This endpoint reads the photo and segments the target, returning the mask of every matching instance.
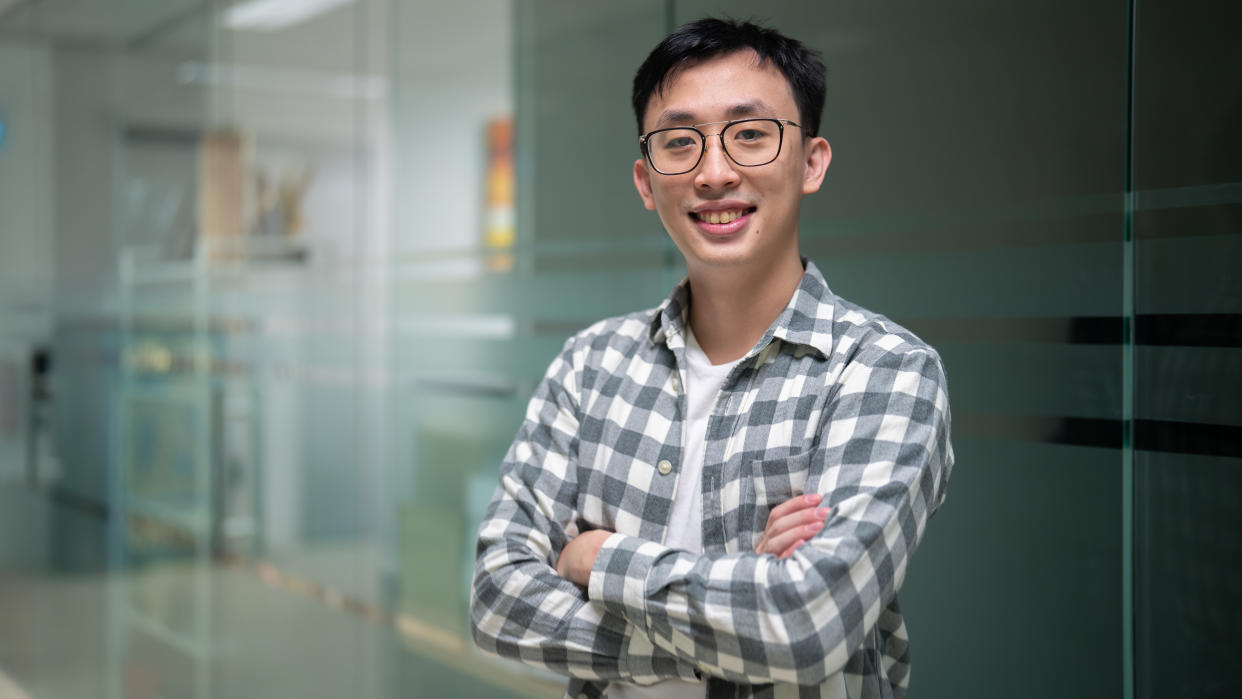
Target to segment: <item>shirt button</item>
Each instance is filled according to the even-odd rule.
[[[681,384],[680,380],[677,375],[673,375],[671,379],[671,384],[675,392],[681,390]]]
[[[658,472],[662,475],[668,475],[672,470],[672,463],[666,459],[658,462],[657,468]]]

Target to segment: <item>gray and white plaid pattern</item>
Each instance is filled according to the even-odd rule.
[[[902,697],[909,682],[907,631],[895,596],[930,517],[943,501],[953,462],[944,372],[936,351],[893,322],[833,296],[816,267],[808,262],[801,284],[776,322],[728,377],[709,422],[702,479],[704,554],[692,554],[662,545],[680,470],[684,424],[684,334],[689,289],[684,281],[660,308],[599,322],[566,342],[530,401],[524,422],[504,461],[498,486],[480,529],[471,608],[475,640],[483,650],[571,676],[566,696],[602,697],[610,680],[647,684],[674,677],[708,676],[710,697]],[[754,553],[771,508],[802,492],[821,492],[833,510],[824,528],[787,560]],[[611,529],[585,591],[555,574],[556,557],[573,535],[592,528]]]

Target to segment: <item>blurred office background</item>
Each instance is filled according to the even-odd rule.
[[[44,697],[555,697],[561,681],[476,652],[465,621],[474,532],[529,393],[566,336],[598,318],[657,304],[683,275],[677,252],[632,191],[630,165],[637,154],[628,83],[641,58],[673,26],[708,13],[764,19],[821,50],[830,73],[824,126],[836,154],[824,188],[804,205],[803,245],[839,294],[893,317],[938,346],[948,366],[958,463],[949,495],[910,571],[902,598],[912,633],[913,697],[1238,697],[1242,596],[1235,574],[1242,538],[1242,13],[1235,2],[826,2],[483,0],[0,0],[0,695]]]

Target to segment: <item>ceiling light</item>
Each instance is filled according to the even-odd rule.
[[[263,31],[278,31],[308,20],[331,10],[353,2],[353,0],[245,0],[230,7],[224,12],[223,21],[224,26],[233,29]]]

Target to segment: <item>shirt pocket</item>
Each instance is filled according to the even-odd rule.
[[[812,460],[813,452],[807,451],[780,458],[749,461],[744,468],[742,479],[743,498],[739,508],[740,539],[745,550],[753,551],[762,536],[772,509],[794,497],[804,493]]]

